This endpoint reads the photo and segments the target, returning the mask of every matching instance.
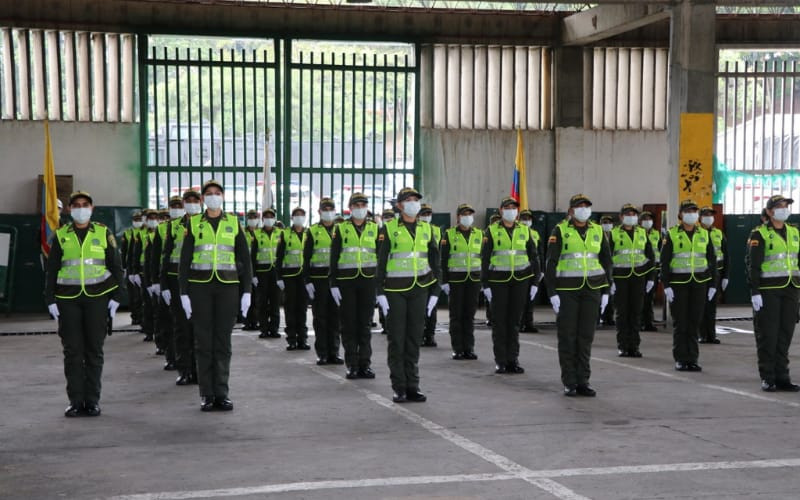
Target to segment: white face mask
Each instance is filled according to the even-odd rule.
[[[246,221],[247,226],[250,228],[257,228],[259,225],[259,219],[249,218]]]
[[[636,226],[638,223],[638,216],[634,215],[630,215],[632,216],[623,216],[623,224],[627,226]]]
[[[133,221],[133,223],[132,224],[135,229],[138,229],[142,227],[143,225],[143,221],[139,220],[141,221]]]
[[[274,218],[265,218],[264,220],[263,218],[263,223],[264,227],[270,228],[274,226],[276,219]]]
[[[787,207],[783,208],[778,208],[774,209],[773,213],[773,217],[777,220],[782,222],[788,220],[790,213],[790,208]]]
[[[651,220],[643,220],[642,222],[641,220],[641,225],[644,229],[648,230],[652,228],[653,226],[653,221]]]
[[[411,217],[416,217],[421,207],[421,203],[418,201],[409,200],[404,202],[403,203],[402,211],[406,216]]]
[[[87,223],[90,219],[92,212],[92,207],[83,207],[81,208],[73,208],[70,213],[72,218],[75,222],[79,224],[83,224]]]
[[[429,216],[421,216],[420,215],[419,220],[424,222],[431,223],[432,221],[432,215],[427,215]]]
[[[321,219],[322,221],[329,222],[334,221],[336,217],[336,212],[334,211],[321,211],[320,213]]]
[[[185,203],[185,211],[190,215],[198,214],[202,212],[202,204],[198,203]]]
[[[573,212],[574,218],[580,222],[586,222],[590,217],[592,213],[591,207],[576,207]]]
[[[527,220],[528,219],[524,220],[520,220],[520,223],[525,226],[530,227],[532,226],[532,220]]]
[[[351,211],[351,217],[358,220],[362,220],[366,218],[368,210],[366,207],[362,207],[364,208],[352,208]]]
[[[606,223],[601,225],[604,232],[608,232],[612,230],[613,228],[613,224]]]
[[[148,219],[146,223],[148,228],[151,229],[155,229],[158,227],[159,221],[156,219]]]
[[[170,218],[173,219],[182,217],[185,213],[185,209],[181,208],[173,208],[169,209]]]
[[[518,214],[518,210],[516,209],[503,209],[502,212],[502,219],[508,222],[512,222],[517,219],[516,218]]]
[[[696,212],[692,213],[683,213],[682,217],[682,221],[688,225],[692,225],[696,224],[699,218],[699,214]]]
[[[223,195],[205,195],[204,198],[204,202],[207,207],[212,210],[216,210],[221,208],[223,203]]]
[[[472,215],[464,215],[460,217],[459,223],[463,226],[468,228],[472,226],[474,221],[474,216]]]
[[[704,216],[700,219],[702,223],[702,224],[706,226],[712,226],[714,223],[714,217],[712,216]]]
[[[292,216],[292,225],[297,226],[304,226],[306,220],[306,216],[302,215],[303,216]]]

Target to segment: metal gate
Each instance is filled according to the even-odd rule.
[[[317,217],[317,204],[322,197],[333,197],[340,212],[347,214],[346,203],[352,191],[363,191],[370,199],[374,211],[387,207],[398,188],[415,183],[414,155],[417,135],[417,94],[416,55],[413,46],[402,44],[368,44],[258,39],[232,39],[141,36],[139,40],[142,157],[147,159],[142,169],[143,205],[154,208],[166,206],[168,197],[181,194],[186,188],[199,188],[204,180],[218,178],[225,186],[225,210],[241,214],[252,208],[260,209],[263,189],[270,189],[281,219],[287,220],[293,207],[303,207],[313,222]],[[264,186],[264,159],[270,166],[269,186]]]

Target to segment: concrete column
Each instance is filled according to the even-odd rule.
[[[554,127],[580,127],[584,125],[583,117],[584,109],[583,105],[584,99],[584,49],[580,47],[569,47],[564,46],[554,49],[555,66],[553,78],[553,87],[555,95]]]
[[[672,8],[671,25],[668,117],[667,128],[670,172],[668,178],[668,225],[676,223],[677,208],[679,201],[678,183],[680,143],[680,113],[713,113],[715,105],[716,81],[715,73],[717,60],[715,41],[715,3],[711,0],[683,0]]]

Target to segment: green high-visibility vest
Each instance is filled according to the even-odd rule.
[[[169,257],[168,275],[177,276],[179,268],[181,251],[186,233],[186,229],[183,223],[184,218],[177,218],[169,221],[169,229],[174,245],[171,253]]]
[[[433,232],[429,223],[421,221],[416,222],[415,234],[413,238],[405,225],[398,219],[393,219],[385,224],[388,239],[385,243],[390,245],[390,252],[388,258],[384,288],[387,291],[406,291],[411,289],[415,286],[428,287],[436,281],[428,261],[428,246],[432,240]]]
[[[530,228],[516,222],[510,238],[506,227],[500,222],[489,225],[489,231],[493,241],[492,254],[490,258],[489,275],[488,282],[507,282],[513,279],[520,281],[532,277],[532,267],[527,252],[527,243],[532,239]]]
[[[556,290],[577,290],[582,288],[586,285],[593,290],[608,286],[606,273],[599,260],[599,255],[602,249],[603,238],[605,237],[602,226],[590,221],[586,229],[585,236],[581,237],[579,231],[566,220],[557,225],[557,229],[561,234],[561,251],[556,268]]]
[[[142,235],[140,240],[141,242],[141,253],[139,258],[141,266],[144,266],[145,262],[146,254],[146,249],[153,243],[156,232],[155,230],[151,230],[147,229]]]
[[[275,262],[277,247],[281,238],[281,231],[278,229],[273,229],[269,232],[265,227],[255,232],[254,236],[256,243],[256,272],[268,272],[272,270]]]
[[[712,243],[714,247],[716,259],[716,267],[721,270],[724,266],[724,254],[722,248],[722,244],[724,236],[721,230],[713,226],[709,231],[710,238]]]
[[[341,240],[341,248],[337,265],[337,279],[354,279],[358,277],[374,278],[377,265],[376,240],[378,233],[378,227],[376,223],[367,221],[359,235],[352,221],[345,221],[336,226],[337,235]]]
[[[671,282],[678,284],[688,283],[693,280],[699,283],[706,282],[711,279],[706,255],[707,247],[710,243],[708,231],[699,226],[695,227],[691,241],[684,230],[679,230],[680,226],[676,225],[670,228],[668,232],[672,245],[673,254],[670,263]]]
[[[646,234],[646,230],[638,226],[633,227],[633,239],[622,226],[615,226],[611,232],[611,236],[614,246],[612,258],[613,268],[613,276],[616,278],[627,278],[633,275],[638,276],[643,276],[652,270],[652,266],[645,254],[648,239]]]
[[[62,299],[72,299],[84,294],[89,297],[95,297],[105,295],[118,287],[106,264],[106,251],[108,244],[108,234],[107,227],[98,223],[91,223],[82,244],[79,239],[72,223],[56,230],[56,236],[62,249],[61,266],[57,274],[55,297]]]
[[[298,236],[291,226],[283,229],[284,234],[283,238],[285,243],[285,249],[283,261],[283,271],[282,275],[285,277],[291,277],[300,275],[303,267],[303,249],[306,237],[306,232],[302,232],[302,237]]]
[[[480,277],[481,263],[482,234],[480,230],[476,228],[471,228],[467,239],[457,227],[451,227],[446,232],[450,248],[450,252],[447,264],[450,282],[457,283],[466,282],[468,279],[472,281],[478,281]]]
[[[659,230],[651,229],[647,230],[647,236],[651,244],[653,250],[655,262],[654,261],[655,266],[658,266],[660,262],[660,255],[661,253],[659,247],[660,239],[661,239]]]
[[[309,263],[310,270],[309,275],[313,278],[324,278],[329,276],[330,260],[330,255],[332,240],[327,228],[321,222],[310,226],[309,231],[312,238],[313,251]]]
[[[235,246],[235,241],[240,229],[239,221],[235,215],[223,212],[215,232],[213,227],[205,218],[205,213],[191,216],[189,227],[194,239],[194,247],[188,282],[206,283],[215,278],[222,283],[238,283],[239,279],[236,265]]]
[[[764,241],[764,259],[761,265],[761,277],[759,289],[767,289],[784,288],[790,285],[800,288],[800,269],[798,269],[798,252],[800,252],[800,233],[796,227],[786,224],[786,240],[772,227],[763,224],[757,228]]]

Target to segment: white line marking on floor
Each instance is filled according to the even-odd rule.
[[[731,388],[719,385],[699,382],[695,379],[688,377],[662,371],[628,364],[608,359],[592,356],[591,360],[615,366],[629,369],[662,377],[694,384],[703,387],[756,400],[776,403],[794,408],[800,408],[800,403],[789,401]],[[558,352],[556,348],[546,344],[525,340],[519,342],[547,350]]]
[[[524,479],[562,498],[576,500],[586,498],[572,492],[550,478],[557,478],[607,475],[644,474],[654,473],[781,468],[800,467],[800,458],[744,461],[702,462],[582,468],[527,471],[522,477],[516,473],[459,474],[455,475],[395,477],[350,480],[335,480],[274,484],[224,489],[149,493],[115,496],[108,500],[158,500],[227,497],[299,491],[391,486],[400,486],[473,482],[502,481]]]

